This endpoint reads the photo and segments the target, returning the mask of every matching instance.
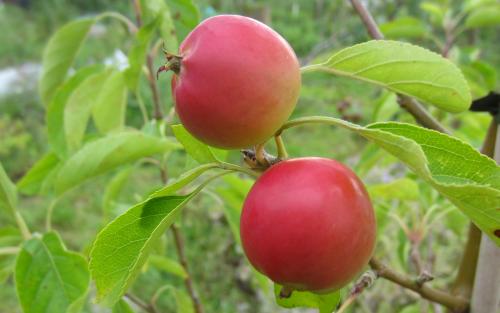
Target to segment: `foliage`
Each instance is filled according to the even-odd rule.
[[[184,279],[192,279],[207,312],[277,312],[277,304],[283,308],[308,307],[327,313],[335,309],[347,289],[320,296],[309,292],[294,292],[291,298],[279,298],[280,285],[271,289],[269,280],[248,266],[240,249],[239,216],[243,200],[258,173],[239,164],[239,153],[212,148],[194,139],[170,113],[161,122],[151,119],[155,99],[148,87],[155,82],[154,66],[159,65],[162,41],[168,51],[176,51],[178,45],[203,16],[231,12],[254,16],[267,22],[289,40],[305,66],[300,102],[283,135],[291,156],[317,155],[332,157],[352,166],[367,185],[374,203],[378,226],[376,255],[386,258],[396,270],[419,275],[412,258],[416,238],[421,259],[432,267],[441,288],[451,286],[465,239],[468,220],[473,222],[499,244],[499,238],[493,234],[500,227],[498,165],[474,149],[480,145],[490,118],[466,111],[472,100],[498,88],[497,71],[500,58],[494,53],[500,16],[499,5],[491,1],[409,1],[403,4],[370,3],[370,9],[381,22],[386,41],[367,41],[361,24],[343,1],[291,1],[287,4],[264,1],[212,1],[166,0],[142,1],[142,25],[135,31],[123,22],[133,16],[130,5],[88,1],[49,0],[24,9],[0,4],[0,24],[17,32],[2,32],[0,41],[10,43],[0,46],[0,66],[41,58],[43,68],[38,86],[39,98],[31,87],[23,94],[0,98],[0,247],[14,252],[0,255],[0,281],[7,282],[0,295],[0,310],[31,312],[87,312],[94,297],[92,289],[95,284],[97,305],[112,306],[112,312],[140,312],[125,296],[129,292],[164,311],[193,312],[193,300],[184,289]],[[395,286],[378,282],[356,305],[375,312],[418,312],[420,302]],[[395,92],[417,98],[428,104],[431,114],[455,133],[450,136],[416,126],[412,117],[398,108]],[[189,270],[176,256],[176,238],[165,236],[165,230],[176,222],[184,237]],[[160,108],[165,113],[172,109],[167,75],[158,80]],[[126,53],[126,66],[103,61],[115,48]],[[94,34],[99,26],[107,29],[102,37]],[[313,127],[295,128],[304,123],[323,124]]]

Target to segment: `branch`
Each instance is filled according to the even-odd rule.
[[[147,54],[148,81],[153,94],[154,114],[154,118],[157,120],[162,120],[163,118],[163,113],[161,107],[161,102],[159,93],[156,81],[156,79],[153,74],[157,71],[153,71],[153,57],[151,52]]]
[[[376,23],[373,17],[360,1],[356,0],[350,0],[353,6],[357,12],[370,35],[373,39],[380,40],[385,38]]]
[[[481,230],[471,222],[469,226],[469,230],[467,242],[462,257],[457,275],[453,284],[452,290],[453,294],[459,295],[470,299],[472,293],[475,277],[481,239]],[[483,145],[481,149],[481,153],[489,157],[493,157],[495,148],[495,142],[497,131],[497,126],[493,118],[490,124]]]
[[[427,128],[433,129],[443,133],[450,134],[443,125],[432,116],[417,100],[402,94],[398,94],[398,102],[401,106],[403,108],[415,118],[417,122]],[[383,35],[370,13],[359,0],[349,0],[357,12],[371,37],[378,40],[384,39]]]
[[[180,232],[178,230],[174,224],[172,224],[171,229],[174,237],[177,254],[181,264],[187,274],[187,277],[184,281],[186,288],[194,306],[195,313],[204,313],[203,308],[195,291],[192,284],[191,275],[188,269],[187,263],[184,252],[184,247]],[[154,116],[156,120],[163,120],[163,113],[161,109],[161,104],[156,80],[153,74],[153,56],[155,52],[153,51],[147,54],[148,81],[153,95],[154,109]],[[139,0],[133,0],[134,9],[138,26],[142,25],[141,9]],[[159,167],[160,175],[163,185],[167,183],[167,174],[161,163]],[[154,304],[150,307],[155,311]],[[153,313],[152,311],[148,311]]]
[[[21,233],[24,240],[27,240],[31,238],[33,236],[32,235],[24,219],[19,211],[17,211],[14,213],[14,217],[17,225]]]
[[[467,308],[469,304],[468,300],[461,297],[455,296],[440,290],[432,288],[425,284],[419,284],[417,280],[410,278],[389,268],[375,258],[372,258],[369,263],[372,269],[376,272],[378,276],[397,284],[407,289],[409,289],[419,294],[423,298],[443,305],[455,312],[464,312]]]
[[[474,287],[471,300],[471,312],[478,313],[487,313],[497,311],[499,307],[500,301],[500,250],[496,244],[486,234],[482,234],[480,245],[474,282]],[[497,133],[494,145],[494,158],[497,164],[500,164],[500,124],[496,124],[498,115],[492,121],[492,127],[497,128]],[[494,235],[497,235],[496,230]]]
[[[0,247],[0,256],[7,255],[16,255],[20,250],[20,248],[18,247]]]
[[[155,308],[154,306],[146,303],[139,298],[134,295],[130,293],[126,293],[125,296],[127,298],[132,302],[145,311],[151,313],[159,313]]]
[[[186,287],[191,298],[193,302],[194,308],[196,313],[203,313],[204,311],[200,301],[194,289],[190,274],[188,268],[188,264],[185,255],[184,250],[184,246],[182,238],[180,233],[175,224],[172,224],[171,229],[175,242],[175,244],[179,260],[186,273],[189,273],[184,280]]]
[[[338,309],[335,313],[344,313],[347,309],[357,298],[364,290],[371,287],[374,283],[378,277],[376,272],[370,270],[362,275],[352,287],[347,298]]]
[[[154,75],[155,71],[153,71],[153,56],[151,52],[148,52],[146,60],[146,65],[148,70],[147,77],[150,88],[152,92],[153,97],[154,113],[154,117],[156,120],[160,120],[164,117],[161,108],[161,102],[158,89]],[[133,0],[133,5],[136,18],[136,22],[139,28],[142,24],[142,17],[141,6],[139,0]]]

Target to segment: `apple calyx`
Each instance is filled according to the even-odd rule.
[[[170,70],[174,72],[174,73],[178,75],[180,73],[181,67],[182,56],[173,54],[168,52],[164,51],[165,56],[167,60],[167,62],[163,65],[159,67],[156,74],[158,80],[158,78],[160,73],[164,71],[168,71]]]

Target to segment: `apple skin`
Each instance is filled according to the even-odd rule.
[[[373,252],[376,234],[376,224],[371,201],[362,182],[349,168],[334,160],[322,158],[299,158],[280,162],[265,171],[252,187],[244,203],[240,224],[240,233],[245,254],[256,269],[278,284],[297,290],[325,293],[337,290],[349,283],[367,264]]]
[[[299,63],[293,49],[279,34],[264,24],[248,17],[233,15],[220,15],[206,19],[193,30],[182,43],[179,50],[182,58],[179,74],[173,77],[171,86],[177,112],[182,123],[190,133],[203,142],[216,147],[231,149],[247,148],[264,142],[272,136],[290,116],[298,99],[301,83]]]

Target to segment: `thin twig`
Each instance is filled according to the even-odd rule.
[[[415,118],[417,122],[427,128],[433,129],[448,134],[450,134],[448,130],[438,121],[415,99],[405,95],[398,94],[398,102],[401,106],[403,108]],[[384,37],[369,11],[365,7],[359,0],[350,0],[365,26],[371,37],[378,40],[384,39]]]
[[[163,113],[161,107],[161,101],[159,91],[157,86],[156,79],[153,74],[157,71],[153,71],[153,58],[151,53],[148,53],[147,56],[148,80],[153,96],[154,114],[154,118],[159,121],[163,119]]]
[[[471,222],[469,225],[468,239],[463,253],[458,272],[452,287],[452,293],[458,295],[468,298],[471,296],[474,283],[481,239],[481,232],[477,226]],[[489,157],[493,157],[495,148],[495,143],[497,132],[497,125],[494,119],[492,119],[485,138],[483,145],[481,149],[481,153]]]
[[[18,253],[20,249],[19,247],[0,247],[0,256],[5,255],[14,255]]]
[[[126,25],[130,33],[135,34],[138,30],[137,26],[127,17],[117,12],[106,12],[102,14],[101,13],[100,17],[112,17],[117,19]]]
[[[172,224],[171,229],[174,239],[179,261],[184,269],[188,274],[184,280],[186,287],[191,298],[193,302],[194,308],[196,313],[203,313],[204,311],[200,301],[194,289],[190,273],[189,273],[187,260],[185,256],[184,249],[184,245],[183,240],[180,233],[175,224]]]
[[[24,219],[19,211],[14,212],[14,216],[16,223],[18,227],[21,232],[23,239],[26,240],[30,239],[32,236],[32,235]]]
[[[195,313],[203,313],[204,311],[200,301],[194,290],[190,273],[187,266],[187,262],[184,253],[184,248],[182,239],[180,233],[173,223],[171,228],[176,245],[176,251],[182,266],[187,274],[187,278],[184,280],[186,288],[195,308]],[[153,95],[154,109],[154,118],[161,121],[164,117],[161,108],[161,104],[156,80],[153,73],[153,57],[150,51],[147,56],[147,60],[148,73],[147,78]],[[133,0],[134,9],[138,26],[142,25],[142,15],[139,0]],[[167,177],[165,169],[159,166],[161,179],[163,184],[167,184]],[[153,311],[155,308],[152,305]]]
[[[500,301],[500,249],[486,233],[482,233],[481,239],[474,282],[473,292],[471,298],[471,312],[476,313],[483,313],[498,312]],[[494,147],[493,157],[497,164],[500,164],[500,124],[497,124],[497,118],[494,118],[492,122],[497,129]],[[498,236],[496,230],[494,234]]]
[[[133,5],[136,19],[137,26],[140,27],[142,26],[142,14],[140,0],[132,0]]]
[[[423,298],[443,305],[455,312],[464,312],[467,308],[469,304],[468,300],[464,298],[450,294],[446,292],[430,287],[426,284],[421,285],[416,280],[395,271],[389,268],[373,257],[370,261],[371,268],[376,272],[378,276],[397,284],[407,289],[409,289],[419,294]]]
[[[351,305],[364,290],[372,286],[378,277],[377,273],[371,270],[369,270],[362,275],[356,282],[351,289],[347,298],[336,312],[337,313],[341,313],[345,312],[347,308]]]
[[[414,99],[405,95],[398,94],[398,98],[397,100],[401,107],[413,116],[418,123],[427,128],[431,129],[450,135],[451,133],[435,118],[423,107],[423,105]]]
[[[46,231],[49,232],[52,230],[52,220],[53,212],[57,203],[58,199],[59,198],[52,199],[47,209],[45,223]]]
[[[357,296],[358,295],[350,295],[342,304],[336,312],[337,313],[344,313],[349,306],[356,300]]]
[[[126,293],[125,296],[127,298],[132,302],[145,311],[151,313],[159,313],[153,305],[149,304],[146,303],[139,298],[134,295],[130,293]]]
[[[356,0],[351,0],[351,3],[357,12],[366,28],[372,38],[379,40],[384,39],[384,37],[382,33],[376,23],[373,17],[360,1]]]
[[[421,274],[423,270],[423,266],[421,258],[420,251],[421,238],[415,239],[410,238],[410,242],[411,246],[410,251],[410,260],[413,264],[415,268],[415,270],[417,274]]]

